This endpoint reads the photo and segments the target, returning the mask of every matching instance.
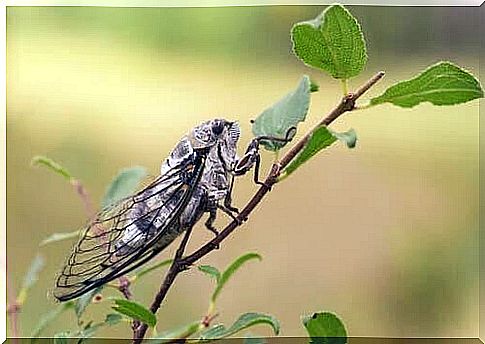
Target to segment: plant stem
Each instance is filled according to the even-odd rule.
[[[89,220],[93,219],[96,214],[93,205],[93,203],[87,191],[79,179],[71,178],[70,183],[74,189],[81,199],[82,202]]]
[[[333,122],[343,114],[350,111],[354,110],[356,100],[359,98],[381,79],[382,79],[385,73],[381,71],[376,74],[360,87],[353,93],[347,93],[342,99],[339,104],[310,131],[302,138],[278,161],[273,164],[269,173],[264,182],[242,210],[234,221],[230,222],[220,233],[211,240],[192,253],[184,257],[183,255],[192,229],[188,229],[175,255],[174,260],[162,283],[158,292],[149,309],[154,313],[158,311],[169,290],[178,274],[185,270],[197,261],[214,250],[218,249],[221,242],[246,221],[251,213],[262,200],[265,196],[277,182],[282,170],[293,160],[304,147],[311,136],[314,130],[323,125],[327,126]],[[145,324],[141,324],[133,329],[133,344],[140,344],[145,336],[148,326]]]
[[[348,93],[348,83],[347,79],[343,79],[342,78],[341,83],[342,88],[343,96],[346,96]]]

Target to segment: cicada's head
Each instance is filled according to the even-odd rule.
[[[224,119],[214,119],[203,123],[196,127],[189,133],[188,137],[194,149],[198,149],[209,148],[217,145],[221,145],[221,147],[235,152],[240,133],[240,128],[238,122],[231,122]]]

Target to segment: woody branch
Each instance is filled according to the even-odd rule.
[[[385,73],[381,71],[377,73],[361,86],[353,93],[349,93],[344,96],[334,109],[333,109],[311,130],[305,135],[277,162],[273,164],[264,182],[242,210],[234,221],[230,222],[221,232],[210,241],[192,253],[186,256],[184,254],[191,233],[190,229],[186,232],[178,248],[174,259],[149,309],[154,313],[157,312],[179,273],[185,270],[197,261],[219,247],[220,243],[246,221],[252,212],[265,196],[277,182],[282,170],[300,153],[316,129],[322,126],[328,126],[345,113],[354,110],[356,101],[381,79],[383,78]],[[141,324],[133,329],[133,344],[139,344],[143,339],[148,328],[146,324]]]

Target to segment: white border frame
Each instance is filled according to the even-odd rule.
[[[303,0],[304,1],[292,0],[179,0],[106,0],[101,1],[91,0],[8,0],[0,6],[0,19],[3,23],[0,30],[0,34],[5,40],[0,49],[3,80],[0,102],[4,110],[1,114],[0,137],[2,145],[0,153],[0,159],[3,173],[0,173],[0,202],[1,206],[0,219],[1,223],[0,240],[0,294],[4,296],[0,305],[0,343],[5,342],[7,321],[6,316],[6,304],[7,300],[6,285],[6,258],[7,252],[6,241],[6,128],[6,6],[89,6],[112,7],[193,7],[248,6],[289,5],[328,5],[335,1]],[[346,5],[424,6],[481,6],[484,1],[476,0],[401,0],[397,3],[390,0],[356,0],[350,1],[340,0],[339,2]]]

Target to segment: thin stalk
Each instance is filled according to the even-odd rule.
[[[341,80],[341,84],[343,95],[344,96],[345,96],[349,93],[348,88],[348,81],[347,79],[343,79]]]

